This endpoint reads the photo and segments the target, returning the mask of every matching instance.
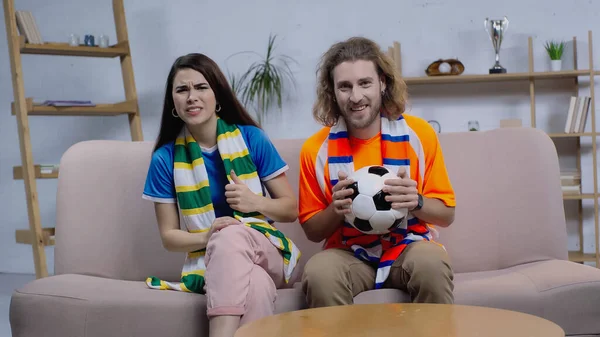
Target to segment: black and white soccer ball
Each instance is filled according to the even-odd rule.
[[[382,166],[366,166],[354,172],[349,178],[355,182],[347,187],[355,192],[349,197],[353,200],[350,208],[351,212],[345,214],[345,220],[358,230],[366,234],[386,234],[394,229],[402,226],[406,226],[405,222],[408,212],[407,208],[399,210],[391,208],[391,203],[384,199],[389,194],[382,191],[385,180],[390,179],[397,178],[397,175],[386,168]]]

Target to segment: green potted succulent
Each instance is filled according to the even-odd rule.
[[[295,82],[293,74],[290,67],[290,63],[297,63],[291,57],[275,53],[275,45],[276,35],[270,35],[266,52],[263,56],[255,52],[246,51],[233,54],[228,59],[234,56],[242,54],[250,54],[258,56],[258,60],[252,63],[246,71],[241,76],[229,75],[230,84],[234,92],[245,106],[254,110],[259,124],[263,123],[267,113],[275,105],[282,110],[284,92],[288,89],[288,83],[295,87]]]
[[[564,51],[565,45],[564,41],[559,42],[553,41],[546,41],[545,48],[550,58],[551,62],[551,71],[560,71],[562,68],[562,56]]]

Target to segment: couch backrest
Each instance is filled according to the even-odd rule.
[[[560,180],[559,162],[554,144],[546,134],[536,128],[504,128],[481,132],[446,133],[439,136],[450,178],[456,193],[457,204],[455,221],[449,228],[440,228],[440,241],[446,246],[457,272],[495,270],[533,261],[553,258],[568,259],[566,227]]]
[[[457,202],[455,222],[448,228],[437,228],[439,233],[438,241],[444,244],[452,259],[455,272],[494,270],[534,261],[553,258],[568,259],[566,228],[560,180],[560,170],[554,142],[539,129],[523,128],[503,128],[482,132],[443,133],[439,136],[448,172],[456,194]],[[302,139],[291,140],[274,140],[275,144],[291,166],[297,166]],[[304,253],[303,262],[321,246],[309,242],[302,233],[296,233],[298,226],[281,226],[298,242]],[[296,192],[298,181],[298,172],[296,168],[289,171],[289,177]]]
[[[299,175],[299,154],[304,140],[300,139],[279,139],[275,140],[272,140],[284,160],[290,168],[286,174],[296,196],[298,195]],[[315,243],[308,240],[302,229],[302,228],[297,220],[293,223],[277,224],[278,228],[296,244],[300,250],[302,255],[299,263],[299,267],[302,268],[310,257],[322,249],[324,243]]]
[[[153,203],[141,198],[153,146],[153,142],[136,142],[101,140],[92,140],[75,144],[67,150],[61,159],[57,195],[55,263],[55,274],[76,273],[128,280],[143,280],[150,275],[169,280],[178,280],[184,258],[184,254],[167,252],[163,247],[160,238],[154,211]]]
[[[457,272],[498,269],[521,263],[550,258],[567,259],[566,233],[557,157],[552,141],[540,131],[526,128],[515,128],[480,132],[442,134],[440,138],[450,176],[457,195],[457,208],[455,223],[447,229],[440,229],[440,241],[446,245]],[[170,280],[178,280],[184,254],[167,252],[161,244],[152,203],[141,198],[152,149],[153,142],[97,141],[81,142],[71,147],[62,157],[58,185],[55,260],[55,274],[77,273],[129,280],[142,280],[151,275]],[[288,177],[296,194],[298,190],[298,156],[303,139],[280,139],[273,142],[290,167]],[[308,241],[298,222],[277,225],[279,229],[291,238],[302,251],[300,267],[323,245]]]
[[[95,140],[78,143],[68,149],[61,159],[57,198],[57,214],[55,260],[55,274],[75,273],[130,280],[142,280],[151,275],[170,280],[178,280],[184,258],[184,254],[168,252],[162,247],[152,202],[141,199],[152,150],[153,142],[137,142]],[[310,242],[297,222],[276,224],[300,249],[302,254],[299,268],[303,267],[308,258],[321,248],[321,244]],[[290,169],[287,173],[296,195],[298,183],[298,155],[302,141],[275,141]]]

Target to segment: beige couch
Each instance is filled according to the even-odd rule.
[[[55,276],[34,281],[16,290],[11,300],[10,321],[14,337],[195,336],[206,336],[205,296],[169,291],[148,290],[142,281],[149,275],[177,280],[184,256],[166,251],[161,246],[152,204],[140,199],[153,143],[149,142],[89,141],[73,145],[62,158],[57,197],[57,217],[55,263]],[[557,323],[570,335],[600,335],[600,269],[567,261],[567,242],[557,156],[552,141],[540,131],[528,127],[481,132],[442,134],[441,140],[449,172],[457,194],[456,220],[450,228],[440,230],[440,241],[446,245],[456,270],[455,285],[456,303],[486,306],[516,310],[544,317]],[[303,140],[277,140],[276,145],[291,167],[289,177],[295,188],[298,180],[298,153]],[[279,228],[294,239],[303,252],[302,265],[321,245],[307,241],[298,223],[279,224]],[[279,291],[275,311],[280,312],[305,308],[303,294],[297,288]],[[356,297],[356,303],[407,301],[407,295],[399,291],[387,289],[363,293]]]

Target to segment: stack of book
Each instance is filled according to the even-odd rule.
[[[88,100],[46,100],[40,105],[50,106],[61,107],[82,106],[95,106],[95,104]]]
[[[32,44],[43,44],[44,42],[32,13],[29,11],[17,10],[15,12],[17,25],[20,35],[25,37],[27,43]]]
[[[590,108],[591,102],[591,97],[587,96],[572,96],[570,100],[569,109],[567,114],[567,118],[565,128],[565,133],[584,133],[588,112]]]
[[[581,175],[579,171],[561,171],[561,182],[562,190],[563,194],[568,195],[577,195],[581,194]]]

